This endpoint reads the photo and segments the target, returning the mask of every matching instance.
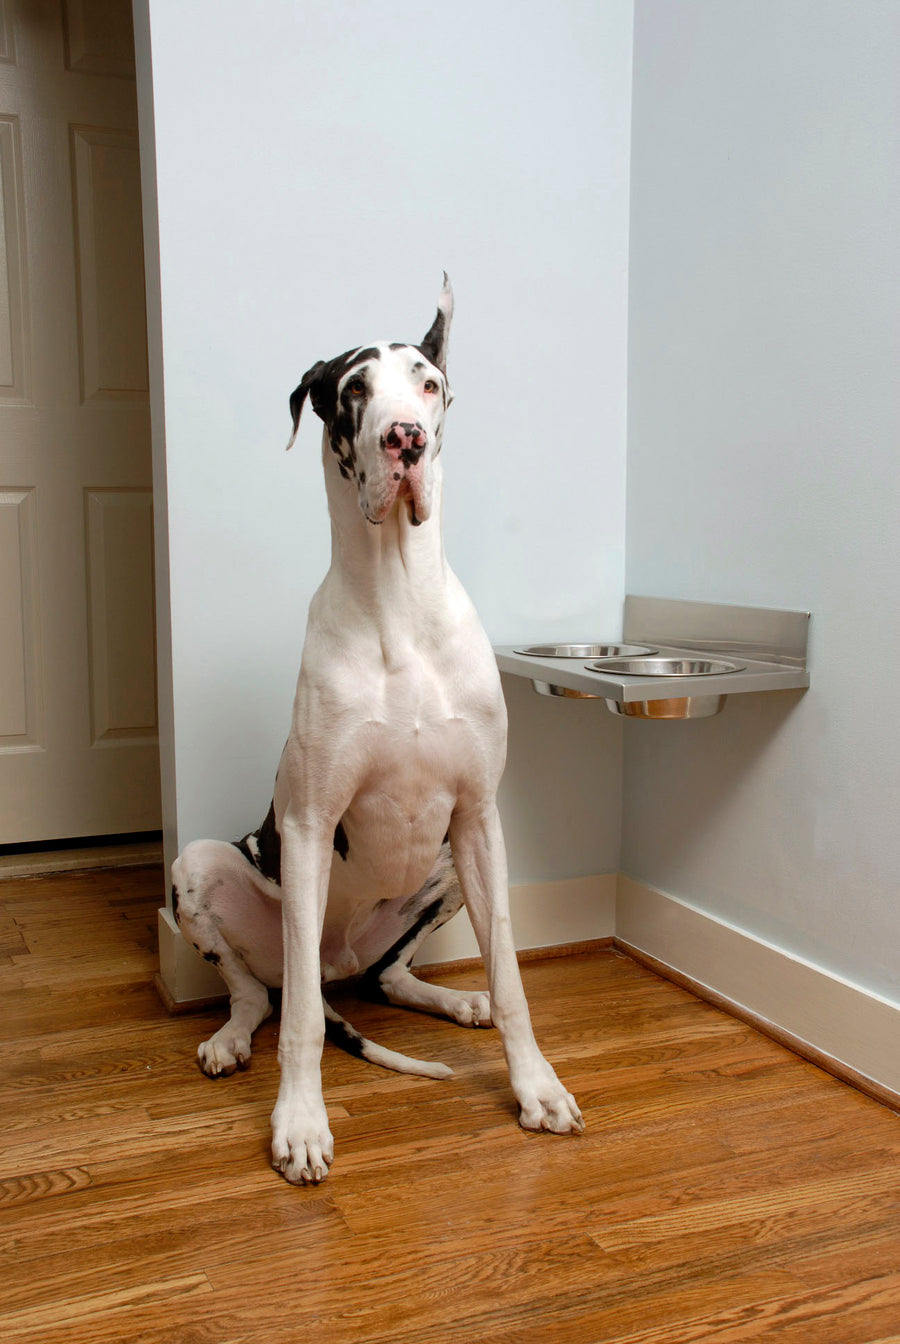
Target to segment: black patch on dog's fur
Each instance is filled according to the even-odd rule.
[[[446,321],[444,313],[439,309],[436,314],[433,324],[420,345],[416,347],[432,365],[445,372],[445,368],[441,360],[441,351],[446,348]]]
[[[345,830],[341,821],[339,821],[335,829],[333,843],[334,850],[338,853],[342,860],[346,862],[349,851],[349,842]]]
[[[347,1023],[342,1020],[333,1020],[326,1015],[325,1022],[325,1034],[328,1040],[357,1058],[364,1058],[363,1037]]]
[[[232,842],[235,848],[237,848],[248,862],[255,867],[258,867],[256,859],[249,846],[248,841],[251,835],[255,836],[256,832],[244,837],[239,841]]]
[[[423,339],[419,348],[426,358],[446,375],[447,340],[449,328],[449,319],[439,302],[434,321]],[[445,288],[450,285],[445,271],[444,276]]]
[[[295,434],[303,407],[308,395],[314,411],[331,430],[338,410],[338,400],[337,387],[342,377],[358,364],[362,364],[369,360],[380,358],[380,352],[375,346],[359,350],[351,350],[328,361],[318,361],[303,376],[300,383],[291,395],[289,404]],[[332,445],[334,448],[334,438],[332,434]]]
[[[275,822],[274,798],[263,822],[256,831],[248,834],[239,841],[232,842],[250,864],[265,877],[281,885],[281,837]],[[258,853],[255,855],[249,844],[250,839],[255,839]]]
[[[345,479],[349,479],[355,474],[356,462],[356,451],[355,444],[361,428],[362,421],[369,398],[368,390],[362,394],[350,392],[350,385],[355,379],[349,378],[339,396],[335,401],[335,412],[333,420],[329,426],[329,436],[332,449],[337,456],[340,470]],[[358,361],[354,361],[351,370]]]
[[[281,883],[281,837],[275,822],[274,799],[264,821],[257,831],[251,833],[240,840],[232,843],[253,866],[267,878],[279,884]],[[334,833],[333,847],[345,862],[349,852],[349,843],[343,824],[339,821]],[[253,852],[248,842],[251,838],[256,840],[258,851],[258,858]]]
[[[274,798],[265,818],[256,836],[259,848],[259,860],[257,865],[264,876],[280,885],[281,879],[281,837],[275,822]]]
[[[220,966],[221,959],[218,953],[214,951],[210,951],[203,953],[204,960],[216,966]]]
[[[423,931],[438,918],[443,904],[443,898],[439,897],[428,905],[419,917],[401,937],[377,961],[367,968],[360,981],[360,992],[367,998],[375,1002],[388,1002],[380,983],[380,977],[384,971],[401,960],[403,951],[420,936]]]

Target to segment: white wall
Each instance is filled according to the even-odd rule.
[[[624,568],[625,355],[631,0],[566,0],[551,10],[534,0],[309,4],[275,0],[256,8],[234,0],[135,0],[144,146],[155,133],[164,413],[157,394],[156,441],[167,471],[175,756],[167,791],[169,844],[201,835],[232,837],[258,823],[268,803],[275,766],[287,728],[308,600],[327,566],[329,545],[319,455],[319,422],[310,415],[295,450],[286,456],[288,394],[311,363],[370,339],[420,339],[431,321],[443,269],[449,270],[458,299],[449,370],[457,397],[445,437],[445,528],[449,558],[472,595],[494,642],[558,634],[607,636],[619,632]],[[610,871],[618,862],[619,726],[594,707],[594,759],[573,764],[584,735],[577,715],[558,715],[559,732],[546,730],[550,707],[512,693],[516,745],[504,795],[514,877]],[[600,811],[592,794],[614,802]]]
[[[631,875],[894,999],[899,993],[900,745],[896,688],[900,641],[900,480],[898,375],[900,191],[897,172],[900,5],[869,0],[855,6],[833,0],[693,0],[690,5],[638,0],[634,52],[627,550],[627,589],[634,592],[813,610],[810,692],[733,698],[720,718],[692,724],[627,724],[622,867]]]

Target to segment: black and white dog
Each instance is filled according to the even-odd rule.
[[[494,656],[472,605],[446,560],[441,534],[442,432],[450,399],[445,356],[454,300],[446,276],[434,322],[420,345],[376,343],[311,367],[289,400],[295,435],[306,398],[324,423],[323,458],[332,527],[332,565],[312,601],[289,735],[276,778],[273,802],[262,826],[235,845],[210,840],[190,843],[173,865],[175,913],[184,935],[219,968],[230,992],[230,1019],[197,1051],[202,1069],[214,1077],[249,1062],[252,1033],[271,1010],[266,986],[284,986],[279,1050],[281,1084],[273,1119],[272,1163],[290,1182],[319,1182],[334,1156],[319,1071],[324,1034],[379,1065],[433,1077],[448,1075],[447,1066],[406,1058],[363,1039],[323,1001],[321,984],[361,973],[388,1002],[448,1016],[461,1024],[499,1028],[523,1127],[565,1133],[583,1130],[582,1114],[536,1045],[518,968],[509,917],[506,858],[495,795],[506,757],[506,715]],[[490,994],[460,992],[421,982],[409,969],[421,940],[455,914],[465,900],[486,966]]]

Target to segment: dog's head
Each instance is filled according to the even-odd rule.
[[[339,475],[357,492],[358,504],[366,520],[373,525],[383,523],[398,502],[408,508],[410,521],[416,526],[430,518],[433,499],[433,461],[440,450],[444,418],[452,396],[446,377],[447,340],[453,309],[452,291],[446,273],[434,322],[420,345],[384,343],[352,350],[329,361],[318,361],[304,376],[289,400],[294,430],[287,448],[293,444],[306,398],[323,421]]]

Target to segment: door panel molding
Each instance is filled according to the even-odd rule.
[[[88,590],[88,632],[92,736],[93,747],[157,741],[154,609],[152,490],[85,487],[85,535]]]
[[[113,5],[96,0],[63,0],[66,69],[73,72],[100,75],[110,75],[132,79],[136,76],[131,11],[131,6]]]
[[[34,487],[0,489],[0,753],[42,751],[43,691],[41,678],[40,627],[37,569],[37,501]]]
[[[82,400],[105,399],[148,400],[149,392],[144,284],[140,168],[137,132],[72,124],[70,128],[76,237],[76,270]]]
[[[12,19],[12,0],[0,0],[0,63],[15,64],[16,59],[13,24]]]
[[[29,331],[21,139],[19,121],[16,116],[0,115],[0,402],[7,404],[27,404],[29,397],[30,348]]]

